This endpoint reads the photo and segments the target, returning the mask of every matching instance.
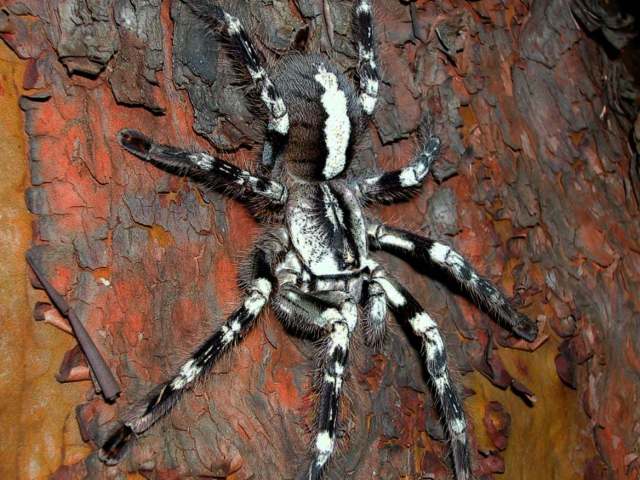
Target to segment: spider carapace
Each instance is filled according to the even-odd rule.
[[[265,220],[265,230],[253,250],[243,276],[244,298],[239,307],[189,358],[174,376],[153,390],[137,410],[108,437],[98,455],[108,464],[118,463],[131,439],[149,428],[175,405],[182,393],[203,375],[223,353],[244,338],[268,303],[272,305],[279,319],[292,328],[324,339],[318,371],[316,433],[310,449],[312,457],[300,476],[306,479],[320,479],[335,448],[340,398],[345,378],[350,342],[360,321],[368,344],[379,344],[384,338],[388,309],[419,339],[429,378],[448,436],[457,480],[472,478],[470,449],[462,403],[449,374],[444,344],[436,323],[409,292],[369,255],[375,249],[393,254],[428,272],[434,272],[457,283],[471,300],[520,337],[533,341],[537,334],[537,324],[515,311],[497,287],[477,274],[464,258],[442,243],[379,222],[364,215],[363,208],[370,203],[389,203],[412,196],[421,186],[441,146],[426,120],[419,127],[420,147],[406,168],[373,176],[347,175],[354,148],[376,106],[379,82],[374,39],[372,0],[356,0],[353,7],[354,33],[358,56],[356,86],[325,55],[296,53],[284,56],[268,70],[238,18],[203,0],[188,1],[195,15],[236,51],[260,99],[267,123],[260,176],[209,155],[158,144],[137,131],[127,130],[120,132],[119,143],[132,154],[169,172],[184,175],[213,188],[219,188],[256,207],[257,218]]]

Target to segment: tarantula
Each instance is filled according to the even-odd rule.
[[[235,51],[250,77],[268,117],[261,166],[264,175],[256,175],[207,154],[158,144],[137,131],[125,130],[119,133],[119,142],[128,152],[162,169],[232,193],[234,197],[260,206],[266,230],[254,247],[243,279],[245,300],[190,357],[172,378],[155,388],[144,401],[142,409],[109,436],[98,454],[108,464],[118,463],[131,440],[169,412],[186,390],[205,374],[222,354],[245,337],[269,302],[285,325],[324,338],[319,371],[316,429],[310,464],[304,471],[304,479],[320,479],[336,445],[338,411],[346,373],[350,342],[359,320],[364,322],[367,343],[376,345],[383,340],[388,309],[415,334],[420,343],[430,381],[448,436],[456,477],[461,480],[472,478],[470,449],[462,403],[449,374],[444,343],[436,323],[409,292],[369,255],[371,251],[385,251],[433,273],[453,279],[478,305],[519,336],[531,342],[537,335],[537,324],[515,311],[498,288],[477,274],[463,257],[442,243],[378,222],[362,213],[364,205],[391,202],[412,196],[422,184],[441,145],[426,121],[421,125],[421,147],[408,167],[374,176],[347,178],[354,151],[375,108],[379,86],[379,75],[376,63],[372,1],[356,0],[352,12],[358,54],[357,87],[325,55],[296,53],[284,56],[269,70],[238,19],[205,0],[188,1],[194,13]],[[359,306],[365,314],[359,319]]]

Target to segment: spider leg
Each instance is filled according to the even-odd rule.
[[[191,152],[179,149],[175,147],[158,144],[138,131],[132,130],[122,130],[118,136],[119,142],[127,151],[144,160],[170,173],[183,176],[188,176],[210,187],[217,188],[225,187],[242,198],[249,196],[260,197],[267,200],[271,205],[284,205],[287,197],[286,189],[282,184],[264,177],[253,175],[247,171],[202,152]]]
[[[450,378],[447,363],[445,346],[436,323],[424,310],[415,298],[393,278],[381,268],[377,268],[372,275],[372,280],[382,288],[393,313],[400,322],[406,322],[421,343],[423,356],[443,420],[447,428],[457,480],[468,480],[472,479],[470,453],[466,431],[467,427],[462,403]]]
[[[368,227],[368,237],[372,249],[385,251],[405,260],[415,267],[420,267],[430,271],[441,272],[457,281],[473,302],[493,316],[503,325],[509,328],[520,337],[532,342],[537,337],[538,331],[536,323],[516,311],[511,305],[503,293],[490,281],[478,275],[469,262],[451,248],[443,244],[407,231],[391,227],[378,223],[370,223]]]
[[[141,405],[141,409],[134,414],[109,436],[98,453],[100,459],[107,464],[112,465],[119,462],[131,440],[148,429],[173,408],[183,393],[208,371],[217,360],[237,342],[243,339],[254,324],[270,297],[275,281],[272,272],[272,266],[280,250],[288,240],[283,233],[279,238],[275,236],[264,239],[263,244],[254,251],[251,264],[251,279],[247,287],[243,303],[230,316],[225,323],[212,334],[190,357],[173,377],[153,390]]]
[[[363,316],[365,329],[364,330],[366,344],[375,347],[381,347],[386,333],[386,322],[388,307],[385,293],[381,286],[377,282],[369,281],[364,283],[363,296],[364,314]]]
[[[354,12],[353,16],[354,30],[358,48],[358,62],[357,71],[359,79],[359,84],[360,94],[359,99],[364,112],[370,116],[373,112],[378,98],[379,82],[379,75],[376,63],[373,20],[373,9],[371,0],[356,0],[354,4]]]
[[[195,14],[201,18],[208,26],[226,36],[233,47],[237,49],[240,59],[246,68],[252,79],[254,85],[260,93],[260,97],[269,112],[269,130],[283,136],[288,134],[289,126],[289,116],[283,100],[267,73],[260,55],[254,46],[239,19],[231,15],[218,6],[212,5],[207,0],[190,0],[188,4]]]
[[[404,200],[409,198],[418,192],[428,174],[433,161],[437,158],[440,148],[440,139],[431,132],[429,119],[426,115],[422,120],[419,130],[420,148],[410,165],[401,169],[384,173],[377,176],[356,180],[354,185],[354,189],[366,203],[391,203]]]
[[[353,300],[347,300],[338,308],[333,307],[325,310],[321,315],[328,325],[328,333],[322,356],[318,392],[318,415],[316,421],[317,431],[313,445],[313,457],[312,462],[305,477],[308,480],[319,480],[322,476],[325,467],[335,448],[339,404],[347,362],[349,342],[357,321],[357,308]]]
[[[265,139],[263,145],[263,149],[261,157],[261,165],[268,171],[272,170],[275,164],[275,156],[273,152],[273,146],[269,140]]]

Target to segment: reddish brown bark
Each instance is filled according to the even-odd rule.
[[[389,0],[376,2],[384,81],[381,100],[359,166],[389,168],[405,164],[412,154],[414,133],[423,110],[430,109],[445,147],[424,194],[408,204],[380,209],[381,218],[448,241],[515,299],[522,311],[546,325],[536,345],[516,342],[467,302],[439,284],[423,280],[397,259],[382,257],[436,317],[449,336],[449,352],[468,391],[467,407],[473,423],[479,476],[505,471],[508,478],[638,478],[639,397],[640,246],[634,158],[627,109],[607,107],[605,74],[616,65],[577,24],[568,2],[558,0],[419,1],[408,4]],[[176,368],[189,350],[216,325],[238,298],[235,260],[247,250],[260,230],[242,207],[137,161],[119,148],[114,135],[123,127],[137,128],[165,143],[231,152],[230,161],[250,163],[259,154],[259,138],[241,89],[232,86],[232,68],[181,2],[8,1],[0,22],[4,40],[27,64],[23,80],[29,94],[22,100],[30,151],[31,184],[26,200],[34,218],[34,244],[57,290],[64,292],[121,381],[125,394],[115,406],[106,405],[98,396],[78,400],[78,421],[86,442],[100,442],[118,415]],[[92,455],[78,465],[61,467],[56,478],[105,478],[134,471],[151,478],[207,477],[236,479],[292,478],[305,455],[312,406],[308,395],[314,345],[288,336],[270,314],[239,348],[181,403],[174,414],[142,438],[124,464],[109,470]],[[399,329],[394,327],[382,352],[374,354],[361,346],[353,359],[342,450],[328,478],[420,478],[447,478],[446,449],[418,359]],[[262,32],[262,45],[273,53],[284,51],[305,22],[311,25],[313,48],[329,49],[321,1],[272,2],[260,8],[235,7]],[[329,2],[335,31],[332,50],[338,64],[352,67],[355,53],[349,35],[349,2]]]

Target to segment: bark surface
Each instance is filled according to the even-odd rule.
[[[416,200],[376,211],[383,220],[441,239],[469,258],[479,271],[501,286],[521,310],[544,326],[535,344],[518,343],[470,303],[438,282],[427,280],[398,259],[380,257],[432,313],[447,334],[449,354],[466,393],[479,477],[583,479],[636,479],[640,473],[640,342],[640,238],[637,145],[640,141],[637,96],[625,51],[634,29],[594,0],[379,1],[375,2],[383,79],[379,106],[357,164],[364,172],[404,166],[412,156],[415,132],[423,112],[429,109],[444,147],[431,179]],[[87,383],[86,397],[78,396],[76,413],[81,435],[89,445],[98,445],[129,406],[170,374],[238,301],[237,264],[261,231],[242,206],[180,178],[169,176],[123,152],[115,138],[121,128],[136,128],[163,143],[210,150],[237,164],[250,165],[259,157],[261,134],[234,69],[215,39],[206,33],[181,1],[141,0],[5,0],[0,15],[1,38],[22,60],[22,99],[31,183],[25,198],[33,219],[33,246],[55,287],[65,294],[123,385],[124,394],[115,405],[106,405]],[[54,478],[164,478],[291,479],[305,462],[313,416],[310,392],[315,346],[286,333],[271,314],[181,402],[172,415],[144,435],[121,466],[106,468],[93,453],[82,459],[64,454]],[[326,478],[383,479],[449,478],[446,445],[417,354],[393,320],[391,331],[380,353],[358,346],[352,358],[341,448]],[[350,1],[235,1],[231,9],[253,28],[263,50],[274,58],[288,50],[300,28],[310,26],[310,47],[330,53],[345,70],[353,70],[356,55],[350,33]],[[83,359],[71,352],[60,374],[63,381]],[[69,439],[61,436],[49,448],[68,450]]]

